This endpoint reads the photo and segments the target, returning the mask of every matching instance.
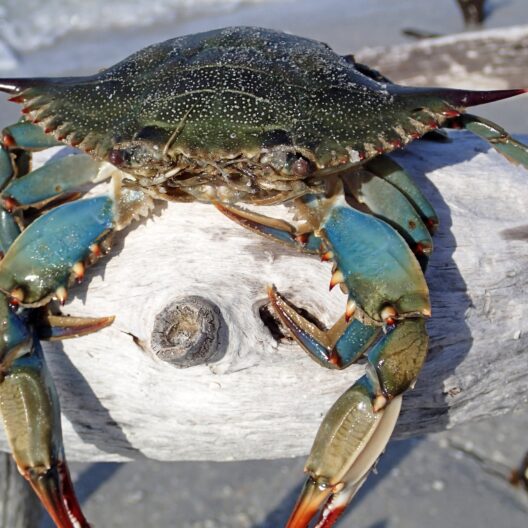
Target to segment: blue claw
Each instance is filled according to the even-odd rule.
[[[92,245],[100,242],[114,226],[114,202],[110,197],[100,196],[63,205],[54,209],[36,220],[16,239],[0,263],[0,290],[26,304],[31,305],[36,303],[43,304],[60,288],[66,288],[70,281],[74,265],[85,262],[90,256]]]
[[[22,177],[14,180],[3,190],[2,197],[19,206],[40,206],[61,194],[94,180],[99,170],[99,164],[88,156],[80,154],[67,156],[46,164]]]
[[[268,294],[273,307],[281,320],[304,350],[316,361],[324,367],[341,369],[345,368],[354,362],[365,353],[381,333],[381,327],[366,325],[355,319],[348,323],[341,318],[330,330],[322,331],[302,316],[291,306],[287,302],[274,288],[270,288]]]
[[[413,314],[430,315],[430,305],[427,284],[417,260],[402,237],[392,228],[380,220],[349,207],[344,200],[332,208],[322,224],[321,229],[326,242],[333,253],[339,276],[335,281],[344,282],[349,292],[349,299],[354,302],[371,318],[379,322],[383,321],[382,312],[386,306],[392,306],[400,315]]]
[[[5,255],[9,248],[20,234],[20,229],[11,214],[4,210],[0,208],[0,250],[1,256]]]
[[[13,175],[13,166],[12,162],[11,157],[8,151],[4,146],[0,146],[0,189],[3,188],[12,177]]]
[[[8,147],[17,147],[26,150],[42,150],[50,147],[63,145],[51,135],[47,134],[42,128],[32,123],[24,121],[21,121],[8,127],[3,130],[3,143]]]

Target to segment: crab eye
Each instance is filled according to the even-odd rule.
[[[117,167],[130,164],[131,159],[132,157],[130,151],[123,149],[112,149],[108,155],[108,159],[111,164]]]
[[[288,156],[287,165],[290,174],[296,177],[302,178],[306,178],[312,171],[312,167],[310,161],[302,156],[292,154]]]
[[[128,142],[114,147],[110,152],[108,156],[108,161],[118,168],[127,169],[141,170],[157,164],[162,160],[163,154],[157,145],[142,141],[140,142]]]

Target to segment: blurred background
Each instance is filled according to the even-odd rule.
[[[513,85],[528,87],[528,0],[459,1],[453,0],[245,0],[0,0],[0,75],[4,77],[92,73],[149,44],[179,35],[232,25],[256,25],[278,29],[327,42],[339,53],[352,53],[397,81],[474,88],[505,88]],[[371,477],[340,525],[360,528],[473,527],[525,528],[528,523],[528,494],[508,483],[509,471],[519,464],[527,447],[528,411],[463,426],[449,432],[391,443],[378,468],[378,474]],[[123,464],[72,464],[76,487],[88,519],[97,527],[268,528],[283,526],[301,486],[304,459],[218,463],[190,462],[163,463],[145,460]],[[474,112],[495,120],[513,133],[528,134],[528,96],[524,96]],[[4,126],[18,118],[18,108],[2,99],[0,106],[0,120]],[[52,528],[52,524],[44,515],[36,528]],[[487,30],[482,38],[468,32]]]

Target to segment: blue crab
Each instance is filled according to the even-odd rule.
[[[322,422],[306,466],[307,482],[286,526],[327,528],[336,522],[381,455],[398,419],[403,393],[414,384],[427,353],[426,319],[432,314],[424,271],[433,247],[432,236],[438,221],[434,210],[403,169],[386,154],[440,127],[466,128],[485,139],[510,160],[528,167],[528,149],[495,124],[463,112],[467,107],[520,94],[525,90],[476,91],[398,86],[375,71],[312,40],[260,28],[229,28],[175,39],[149,47],[90,77],[0,80],[0,89],[22,106],[23,119],[3,130],[0,158],[1,201],[0,222],[0,316],[2,323],[0,346],[0,410],[16,462],[59,528],[89,527],[75,496],[62,448],[59,402],[40,347],[40,339],[58,339],[90,333],[112,322],[112,318],[67,318],[52,314],[53,301],[66,302],[69,285],[83,278],[85,267],[109,249],[111,235],[151,209],[154,199],[209,202],[239,224],[261,235],[335,263],[330,286],[339,284],[348,297],[343,316],[327,331],[312,324],[273,287],[268,293],[276,314],[302,348],[324,368],[343,369],[361,357],[367,357],[367,372],[336,401]],[[61,144],[76,147],[84,153],[60,159],[31,172],[30,152]],[[295,224],[268,217],[238,204],[264,205],[288,202],[295,210]],[[114,181],[110,195],[79,199],[78,188],[109,177]]]

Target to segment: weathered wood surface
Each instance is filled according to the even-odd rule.
[[[527,86],[528,80],[527,66],[528,62],[528,26],[523,26],[512,27],[470,32],[415,42],[403,45],[364,49],[355,54],[356,60],[379,70],[386,76],[396,82],[411,85],[447,86],[464,88],[475,87],[493,89],[517,88]]]
[[[277,343],[259,316],[259,307],[267,303],[266,284],[273,283],[296,304],[307,308],[328,325],[345,309],[345,297],[338,291],[328,292],[329,266],[268,241],[239,227],[206,204],[160,204],[153,216],[117,236],[112,253],[90,270],[84,285],[73,288],[64,312],[82,315],[116,315],[115,324],[97,334],[44,347],[61,396],[66,451],[70,460],[122,460],[141,457],[170,460],[273,458],[307,453],[322,416],[337,397],[362,373],[363,366],[354,366],[343,372],[325,370],[308,358],[299,347],[285,339]],[[429,358],[414,390],[406,396],[396,436],[413,435],[443,429],[464,422],[525,407],[528,401],[527,353],[528,343],[528,171],[510,164],[469,133],[457,132],[449,144],[418,142],[396,156],[411,172],[437,208],[441,221],[434,254],[427,273],[434,313],[429,325],[431,340]],[[197,295],[219,309],[215,357],[209,364],[180,369],[153,356],[149,345],[156,315],[173,301]],[[7,449],[2,431],[0,449]]]

